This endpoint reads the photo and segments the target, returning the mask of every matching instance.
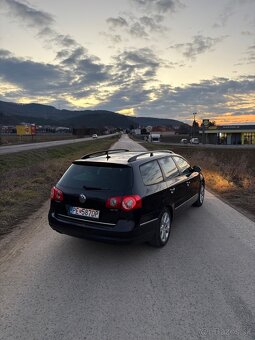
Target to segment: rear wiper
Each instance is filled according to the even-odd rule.
[[[109,188],[105,188],[93,187],[83,186],[84,189],[89,190],[109,190]]]

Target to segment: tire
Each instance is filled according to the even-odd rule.
[[[157,225],[153,239],[149,242],[152,246],[157,247],[162,247],[166,245],[169,239],[171,228],[172,217],[170,211],[166,208],[164,208],[161,212],[159,216],[158,224]]]
[[[204,201],[205,191],[205,187],[204,183],[201,183],[200,186],[199,192],[199,196],[197,200],[193,205],[193,206],[198,207],[202,206],[202,205]]]

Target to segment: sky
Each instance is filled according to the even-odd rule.
[[[255,0],[82,0],[30,0],[0,0],[0,100],[21,103],[38,103],[52,105],[60,109],[83,110],[81,109],[108,110],[132,116],[176,119],[189,123],[193,121],[193,112],[197,113],[197,120],[210,119],[219,124],[255,124]]]

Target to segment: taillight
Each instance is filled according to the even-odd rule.
[[[63,192],[54,186],[55,187],[52,187],[50,196],[51,200],[53,200],[59,202],[63,201]]]
[[[106,207],[108,208],[117,209],[121,209],[124,211],[132,211],[133,209],[137,209],[142,207],[142,200],[140,196],[138,195],[128,195],[130,196],[126,196],[122,197],[120,196],[114,197],[110,197],[106,202]]]
[[[133,195],[131,196],[127,196],[123,197],[122,204],[122,210],[126,211],[130,211],[134,209],[137,209],[142,207],[142,201],[140,196],[138,195]]]

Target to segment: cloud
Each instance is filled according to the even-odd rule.
[[[111,38],[113,42],[113,43],[117,44],[122,42],[122,37],[119,35],[112,35]]]
[[[102,84],[106,81],[110,79],[110,69],[106,66],[99,63],[96,59],[90,58],[84,58],[82,51],[74,51],[72,58],[73,63],[69,60],[65,59],[56,65],[36,62],[22,58],[18,58],[6,50],[0,50],[0,78],[2,83],[7,83],[18,87],[23,97],[46,96],[71,96],[75,98],[80,98],[82,94],[85,96],[91,95],[92,91],[95,96]]]
[[[106,32],[100,32],[99,34],[109,41],[111,44],[112,45],[108,46],[111,50],[112,49],[117,45],[123,42],[123,37],[123,33],[122,35],[118,34],[113,34],[111,31],[110,33]],[[126,42],[127,40],[128,39],[124,39]]]
[[[162,14],[164,14],[167,12],[172,12],[170,13],[176,12],[176,11],[184,6],[182,2],[178,0],[131,0],[137,7],[143,10],[145,10],[149,12],[154,12]]]
[[[102,64],[91,58],[87,57],[87,58],[80,59],[74,68],[75,74],[78,79],[76,82],[77,84],[86,86],[95,85],[101,84],[107,80],[110,80],[110,75],[109,73],[110,69],[106,66]]]
[[[130,28],[129,33],[133,36],[139,38],[148,38],[148,33],[147,35],[145,27],[138,22],[134,23]]]
[[[163,61],[157,57],[151,49],[147,48],[140,48],[142,49],[131,50],[125,51],[120,54],[114,58],[115,62],[113,68],[115,75],[112,81],[116,84],[128,83],[131,87],[134,81],[141,80],[144,84],[149,80],[153,80],[160,65]]]
[[[41,30],[37,33],[36,37],[43,40],[46,48],[55,50],[58,48],[67,48],[72,49],[72,48],[80,46],[71,36],[67,35],[60,34],[56,31],[55,30],[48,27]]]
[[[182,7],[181,4],[181,2],[177,0],[161,0],[157,1],[154,1],[155,5],[159,12],[163,13],[167,11],[175,12],[178,7]]]
[[[164,18],[162,15],[157,15],[137,17],[133,15],[128,15],[126,18],[122,17],[113,18],[113,17],[107,19],[106,21],[110,28],[111,33],[109,34],[103,33],[106,37],[110,38],[113,42],[118,43],[122,42],[123,40],[119,34],[111,34],[115,31],[119,33],[122,29],[122,35],[125,34],[131,36],[132,38],[143,39],[148,40],[151,34],[160,33],[162,34],[166,29],[166,27],[162,25]]]
[[[15,57],[8,51],[0,51],[0,76],[2,81],[10,83],[18,86],[25,91],[28,95],[34,93],[32,94],[40,93],[44,95],[48,95],[51,93],[58,93],[61,91],[68,89],[71,79],[71,74],[68,72],[55,65],[34,62],[30,60],[20,59]]]
[[[43,11],[37,10],[25,4],[18,1],[12,0],[1,0],[0,3],[8,8],[10,16],[21,18],[24,21],[30,26],[36,27],[42,29],[52,25],[55,23],[53,16]]]
[[[230,118],[237,115],[245,117],[255,117],[254,107],[255,93],[255,76],[244,76],[234,80],[222,77],[189,84],[183,87],[175,87],[161,84],[157,85],[153,82],[161,61],[149,48],[126,51],[115,57],[113,65],[101,65],[97,59],[83,58],[83,51],[73,50],[73,64],[71,68],[64,58],[58,65],[39,63],[16,57],[6,50],[0,50],[0,75],[1,83],[6,84],[6,89],[10,86],[9,92],[5,90],[4,100],[18,101],[20,97],[47,103],[61,103],[62,108],[71,108],[86,107],[92,109],[106,109],[115,111],[132,110],[139,116],[147,116],[178,119],[185,121],[192,121],[192,112],[198,112],[199,118],[220,116],[228,114]]]
[[[161,31],[166,28],[160,23],[163,21],[163,16],[159,15],[155,15],[155,16],[148,17],[150,16],[144,16],[139,19],[141,23],[142,24],[146,27],[152,32],[161,32]]]
[[[254,34],[252,32],[248,31],[243,31],[242,30],[241,35],[246,36],[253,36]]]
[[[173,87],[166,85],[161,85],[153,89],[153,92],[156,99],[147,103],[138,111],[139,115],[156,116],[156,115],[166,118],[176,118],[182,120],[192,120],[192,112],[198,112],[201,119],[205,115],[217,116],[228,113],[231,115],[252,115],[253,113],[255,119],[255,113],[253,104],[255,95],[255,75],[234,80],[227,78],[216,78],[212,80],[205,80],[198,83],[190,84],[184,87]]]
[[[73,75],[74,80],[71,84],[79,87],[84,86],[99,85],[109,79],[110,79],[110,67],[101,63],[98,57],[89,55],[86,49],[80,46],[71,50],[65,50],[59,51],[57,55],[57,59],[61,66],[65,69],[70,71]]]
[[[150,91],[145,89],[142,84],[138,81],[133,83],[132,87],[127,86],[123,85],[116,91],[108,96],[106,100],[93,108],[98,109],[104,109],[114,111],[126,110],[128,108],[137,107],[141,106],[149,100],[149,95]]]
[[[122,17],[114,18],[112,17],[107,19],[107,23],[111,25],[109,26],[115,27],[113,28],[127,27],[128,25],[127,20]]]
[[[233,66],[241,66],[245,65],[254,64],[255,62],[255,45],[252,45],[247,48],[245,53],[245,57],[244,57],[238,60],[240,61]]]
[[[142,48],[140,49],[129,51],[125,51],[120,57],[121,59],[122,57],[126,64],[127,63],[134,65],[139,68],[145,68],[149,67],[154,69],[159,67],[160,60],[158,58],[152,50],[148,48]]]
[[[255,45],[253,45],[249,47],[248,50],[248,60],[247,60],[249,64],[254,63],[255,63]]]
[[[160,67],[174,67],[179,64],[168,62],[159,58],[156,52],[150,48],[130,48],[118,52],[109,65],[105,64],[97,57],[89,54],[88,50],[79,44],[73,37],[59,33],[54,27],[55,23],[54,17],[48,13],[33,8],[26,3],[21,3],[15,0],[0,0],[0,4],[5,6],[10,14],[32,29],[40,39],[56,52],[56,57],[53,63],[44,63],[36,62],[27,58],[20,58],[14,55],[9,51],[0,49],[0,88],[4,87],[5,99],[15,101],[21,98],[31,99],[39,97],[41,102],[50,102],[59,103],[66,108],[86,107],[92,109],[106,109],[124,112],[131,111],[140,116],[154,116],[187,120],[192,119],[192,112],[197,112],[201,115],[238,115],[242,116],[254,114],[254,100],[255,76],[241,77],[234,80],[226,78],[215,78],[211,80],[205,80],[182,87],[175,87],[158,83],[157,74]],[[125,42],[127,36],[146,39],[150,38],[153,33],[162,34],[164,30],[163,23],[168,13],[173,13],[182,7],[181,1],[145,0],[130,0],[144,12],[139,15],[123,15],[115,18],[111,17],[107,20],[110,30],[112,39],[116,42]],[[191,42],[178,44],[171,46],[181,52],[185,58],[193,60],[200,54],[213,50],[214,46],[222,41],[226,36],[215,38],[198,34],[193,37]],[[252,44],[248,50],[246,62],[255,63],[255,48]]]
[[[149,101],[151,90],[147,89],[148,82],[154,81],[158,69],[162,61],[158,58],[152,50],[148,48],[143,48],[139,49],[127,50],[119,54],[114,58],[114,62],[111,69],[111,77],[109,84],[114,90],[110,91],[104,99],[94,108],[99,109],[105,109],[119,111],[128,109],[131,107],[139,107]]]
[[[254,104],[255,92],[255,75],[234,80],[226,78],[216,78],[212,80],[205,80],[198,83],[190,84],[184,87],[172,87],[168,85],[151,86],[150,88],[145,88],[144,83],[140,80],[133,81],[133,87],[124,84],[116,91],[108,96],[107,99],[94,107],[96,109],[105,109],[118,111],[127,110],[131,110],[138,116],[142,116],[164,118],[168,118],[191,122],[193,118],[192,112],[198,112],[198,120],[207,117],[215,119],[224,117],[224,115],[228,115],[229,119],[235,121],[235,116],[239,116],[239,122],[243,117],[249,121],[255,118]]]
[[[71,66],[76,65],[77,61],[79,61],[86,53],[87,55],[87,50],[84,48],[80,46],[71,50],[72,49],[65,49],[58,51],[56,58],[56,59],[60,59],[59,60],[63,65],[73,67]]]
[[[196,56],[212,50],[214,46],[224,40],[227,36],[223,36],[218,38],[205,37],[201,35],[197,35],[193,37],[193,41],[188,43],[183,43],[177,44],[170,46],[170,48],[180,50],[185,58],[195,60]]]
[[[236,14],[240,15],[240,10],[243,6],[248,5],[254,6],[254,0],[229,0],[221,12],[218,16],[216,23],[213,26],[213,27],[218,28],[224,27],[232,16]]]
[[[41,38],[52,49],[61,48],[61,49],[57,51],[56,60],[60,65],[47,65],[25,60],[21,60],[10,58],[9,63],[13,62],[17,68],[18,74],[23,70],[19,70],[19,65],[24,64],[27,68],[28,72],[31,72],[33,68],[35,73],[36,74],[38,73],[45,77],[48,71],[50,77],[50,70],[53,75],[56,71],[68,76],[69,85],[81,86],[83,84],[89,86],[96,84],[99,81],[105,81],[108,77],[108,68],[102,65],[97,57],[89,55],[87,50],[75,41],[71,36],[61,34],[54,29],[54,19],[50,14],[42,11],[36,10],[30,6],[14,0],[1,0],[4,4],[10,13],[27,25],[33,27],[37,32],[37,37]],[[17,77],[13,80],[17,81]],[[55,83],[58,83],[57,78]],[[75,87],[73,89],[75,92]]]
[[[55,45],[63,47],[72,47],[80,45],[70,36],[68,35],[59,34],[54,28],[55,21],[52,15],[46,12],[38,10],[24,3],[14,0],[0,0],[0,2],[7,11],[8,15],[12,16],[19,20],[22,25],[24,24],[33,29],[37,31],[37,37],[44,39],[46,43],[55,47]]]
[[[11,56],[11,52],[3,49],[0,49],[0,58],[3,59],[7,58]]]

